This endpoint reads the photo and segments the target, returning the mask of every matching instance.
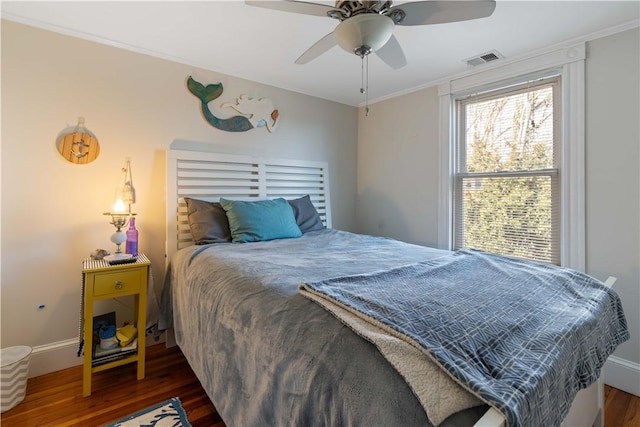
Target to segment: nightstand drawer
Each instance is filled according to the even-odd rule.
[[[132,269],[129,271],[121,271],[109,273],[97,274],[95,275],[93,287],[93,292],[94,296],[98,296],[111,294],[135,292],[139,291],[142,277],[141,276],[141,269]]]

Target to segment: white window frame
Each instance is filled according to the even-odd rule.
[[[561,112],[562,122],[560,158],[561,224],[561,252],[560,257],[561,265],[581,271],[585,271],[585,86],[584,62],[586,56],[585,43],[579,43],[542,54],[509,62],[507,61],[468,75],[453,79],[438,86],[440,117],[439,137],[440,153],[440,178],[438,224],[438,246],[443,249],[453,249],[453,195],[455,150],[457,133],[454,117],[457,98],[476,92],[494,89],[516,83],[533,74],[560,73],[562,80],[562,103]]]

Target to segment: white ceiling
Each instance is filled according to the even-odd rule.
[[[1,9],[3,18],[231,75],[350,105],[362,105],[364,98],[359,90],[361,83],[361,59],[336,47],[306,65],[293,64],[298,56],[337,25],[334,19],[283,12],[248,6],[242,0],[231,1],[155,1],[61,2],[1,1]],[[395,26],[394,33],[403,48],[408,65],[398,70],[391,69],[376,56],[371,54],[369,66],[369,103],[436,83],[449,76],[467,73],[470,69],[463,60],[495,49],[505,56],[505,61],[547,49],[551,46],[592,39],[640,25],[640,1],[514,1],[498,0],[495,11],[491,17],[470,21],[424,26]],[[406,2],[399,0],[394,5]],[[334,2],[315,1],[330,4]]]

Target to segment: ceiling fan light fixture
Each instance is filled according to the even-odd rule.
[[[386,44],[393,34],[394,22],[387,16],[374,13],[367,13],[354,16],[341,22],[336,28],[333,33],[337,44],[347,52],[356,54],[362,56],[375,51],[381,48]]]

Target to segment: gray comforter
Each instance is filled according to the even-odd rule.
[[[254,243],[195,246],[180,250],[171,259],[162,295],[160,328],[174,327],[177,342],[224,421],[231,427],[270,426],[432,426],[422,406],[405,381],[376,348],[315,303],[298,294],[298,284],[338,277],[390,269],[442,256],[449,252],[384,239],[332,230],[323,230],[306,234],[299,238]],[[443,426],[471,426],[486,410],[487,406],[477,406],[453,415],[443,422]]]

